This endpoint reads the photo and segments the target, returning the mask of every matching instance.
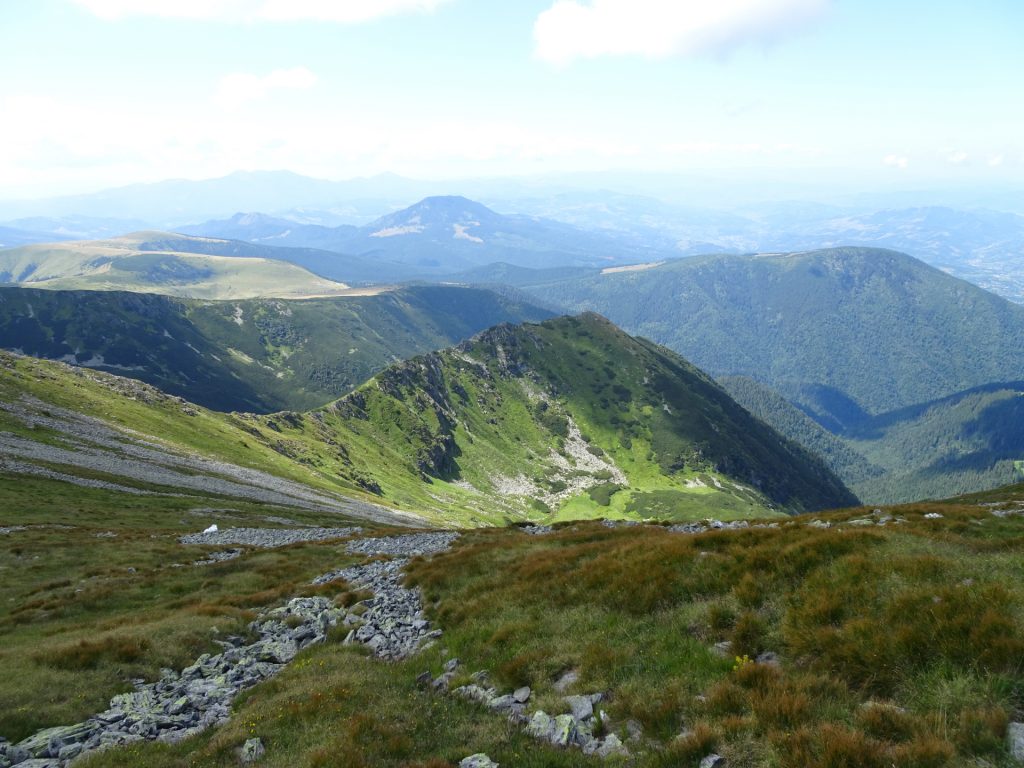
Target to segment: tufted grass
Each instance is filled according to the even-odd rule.
[[[449,655],[463,659],[455,685],[469,681],[471,671],[487,668],[502,691],[525,684],[534,689],[531,707],[565,711],[554,683],[570,668],[580,675],[568,692],[606,691],[607,729],[627,739],[630,719],[642,724],[644,742],[629,742],[638,766],[695,766],[712,749],[740,768],[953,768],[982,760],[996,768],[1011,768],[1004,744],[1007,723],[1024,715],[1024,586],[1024,517],[996,518],[974,500],[893,508],[907,523],[867,529],[846,523],[871,511],[851,510],[817,516],[834,527],[815,529],[798,517],[778,527],[683,536],[652,525],[609,529],[592,521],[559,526],[553,534],[533,537],[513,528],[469,530],[449,553],[412,563],[409,581],[423,588],[431,616],[446,631],[439,644],[410,661],[386,665],[336,641],[306,651],[280,676],[243,694],[228,725],[177,745],[141,744],[87,758],[82,766],[234,766],[243,741],[257,735],[267,747],[266,766],[380,766],[441,768],[481,750],[504,766],[579,766],[596,764],[578,752],[545,748],[477,705],[417,688],[414,677],[426,668],[436,675]],[[338,564],[337,546],[319,543],[224,563],[200,601],[181,594],[165,606],[163,631],[246,612],[260,599],[282,599],[287,589],[302,590],[298,575]],[[150,663],[160,650],[146,620],[141,625],[93,622],[118,642],[96,657],[97,670],[116,662],[110,654],[133,654],[137,638],[149,638],[140,663]],[[72,630],[50,649],[70,659],[90,659],[89,637]],[[71,577],[54,574],[33,600],[66,590]],[[779,653],[778,667],[734,657],[763,650]],[[166,595],[180,574],[164,570],[150,588]],[[95,669],[61,670],[48,664],[49,673],[85,681]],[[731,639],[736,653],[720,658],[711,646]],[[1024,487],[1003,492],[1024,501]],[[338,585],[338,600],[356,599]],[[942,519],[923,519],[928,511],[941,511]]]
[[[239,559],[196,568],[191,563],[221,546],[180,546],[177,537],[217,521],[220,525],[281,527],[262,519],[264,515],[277,515],[306,522],[339,525],[339,517],[217,499],[132,496],[35,478],[0,478],[0,526],[25,525],[30,528],[0,536],[0,735],[15,741],[41,728],[75,722],[105,708],[111,696],[128,689],[132,678],[156,679],[161,667],[184,667],[202,653],[219,650],[212,640],[245,631],[256,610],[296,594],[314,594],[311,578],[351,560],[338,545],[297,545],[272,551],[248,549]],[[188,514],[197,507],[219,508],[218,513]]]

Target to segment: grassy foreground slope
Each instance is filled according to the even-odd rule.
[[[82,241],[28,245],[0,251],[0,282],[14,283],[49,289],[121,290],[210,299],[239,299],[257,297],[295,298],[344,294],[350,290],[348,285],[320,277],[299,266],[275,259],[201,254],[170,250],[146,250],[148,240],[160,237],[163,233],[141,232],[108,240]]]
[[[462,661],[456,685],[485,669],[500,691],[528,683],[535,705],[553,713],[568,709],[554,685],[570,669],[579,677],[565,693],[604,692],[605,729],[623,736],[638,767],[695,767],[712,750],[740,768],[947,768],[1014,765],[1004,744],[1007,723],[1024,715],[1024,552],[1024,485],[983,495],[879,510],[859,509],[786,520],[776,527],[680,534],[656,525],[615,528],[587,521],[561,525],[549,536],[528,536],[516,527],[465,532],[450,553],[412,564],[409,582],[423,587],[430,618],[445,630],[442,643],[409,660],[388,665],[336,640],[307,650],[282,675],[242,695],[228,724],[176,745],[142,744],[87,758],[85,768],[145,766],[160,768],[234,766],[243,741],[259,736],[267,748],[265,766],[367,766],[440,768],[482,751],[504,766],[595,766],[596,759],[539,744],[479,705],[426,690],[415,679],[425,669],[437,675],[450,655]],[[211,621],[223,631],[261,599],[270,604],[307,589],[309,573],[348,559],[335,543],[305,544],[276,552],[253,552],[203,571],[208,600],[195,604],[195,573],[156,567],[165,538],[133,554],[132,548],[160,531],[129,509],[130,524],[103,521],[129,540],[101,540],[110,561],[95,587],[146,584],[170,632],[179,620],[200,638]],[[64,690],[80,692],[78,681],[113,668],[147,671],[163,645],[141,646],[132,661],[100,660],[90,669],[88,652],[68,653],[89,623],[106,621],[106,632],[136,642],[148,636],[150,618],[118,628],[113,620],[123,601],[75,603],[80,573],[69,568],[63,580],[29,589],[18,572],[0,609],[0,633],[16,625],[23,637],[79,621],[68,639],[55,632],[37,648],[3,645],[4,662],[18,666],[18,678],[0,678],[0,696],[26,677],[59,674]],[[6,557],[16,548],[40,568],[61,550],[61,531],[30,529],[0,541]],[[38,702],[61,692],[44,684],[25,691],[0,722],[10,736],[40,722]],[[252,587],[276,579],[282,586],[258,596]],[[88,542],[96,531],[87,517],[79,536]],[[322,592],[349,601],[342,583]],[[732,643],[725,657],[715,652],[715,643]],[[770,650],[776,661],[752,661]]]
[[[26,288],[0,288],[0,347],[136,378],[210,408],[226,411],[266,412],[284,409],[303,410],[327,403],[349,391],[392,362],[453,344],[497,323],[544,319],[551,314],[529,304],[484,290],[444,286],[414,286],[372,295],[299,300],[259,299],[214,302],[126,292],[49,291]]]

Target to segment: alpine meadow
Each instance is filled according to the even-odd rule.
[[[824,0],[291,0],[39,0],[1,4],[0,168],[0,768],[1024,768],[1024,100],[1019,99],[1024,5],[1007,0],[971,4]]]

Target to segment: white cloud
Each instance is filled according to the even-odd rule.
[[[430,12],[447,0],[71,0],[104,20],[117,20],[129,17],[148,16],[162,18],[230,22],[275,21],[300,21],[304,20],[346,23],[359,23],[382,17],[411,12]]]
[[[234,73],[226,75],[221,79],[215,100],[225,108],[232,109],[248,102],[265,98],[270,91],[295,89],[302,90],[311,88],[317,81],[316,75],[304,67],[293,67],[295,68],[275,70],[262,77],[251,73]]]
[[[1005,157],[1003,154],[997,154],[989,157],[987,165],[994,168],[1000,166],[1004,163]]]
[[[903,170],[907,168],[909,164],[909,159],[905,156],[893,154],[886,155],[882,161],[885,166],[896,168]]]
[[[470,116],[404,121],[335,104],[310,110],[310,104],[297,104],[293,110],[264,110],[257,121],[245,110],[205,110],[202,121],[186,110],[167,110],[163,103],[97,103],[87,100],[68,101],[32,94],[0,94],[0,114],[18,114],[19,120],[0,121],[0,198],[22,198],[36,194],[87,190],[133,182],[177,178],[209,178],[241,169],[287,169],[313,176],[343,178],[389,171],[425,178],[479,175],[484,170],[519,173],[526,169],[568,168],[576,170],[628,161],[642,149],[614,136],[549,126],[481,119]],[[243,92],[252,93],[250,80],[243,76]]]
[[[565,64],[577,58],[592,58],[607,55],[636,55],[651,58],[660,58],[676,55],[691,55],[726,50],[747,42],[770,41],[819,16],[830,6],[832,0],[653,0],[593,0],[587,5],[581,0],[558,0],[551,7],[539,15],[534,26],[535,54],[541,59],[557,64]]]
[[[947,158],[948,162],[954,165],[961,165],[967,161],[969,156],[968,153],[962,150],[956,150],[948,153]]]

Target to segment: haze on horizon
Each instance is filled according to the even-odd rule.
[[[241,170],[284,170],[334,180],[391,172],[424,180],[607,172],[717,173],[729,178],[779,178],[854,187],[1003,186],[1019,183],[1024,165],[1024,107],[1018,76],[1024,69],[1024,6],[1010,0],[957,3],[814,0],[722,0],[713,6],[693,0],[531,0],[519,3],[454,0],[42,0],[0,5],[4,83],[0,132],[0,198],[9,200],[80,192],[168,178],[210,178]]]

